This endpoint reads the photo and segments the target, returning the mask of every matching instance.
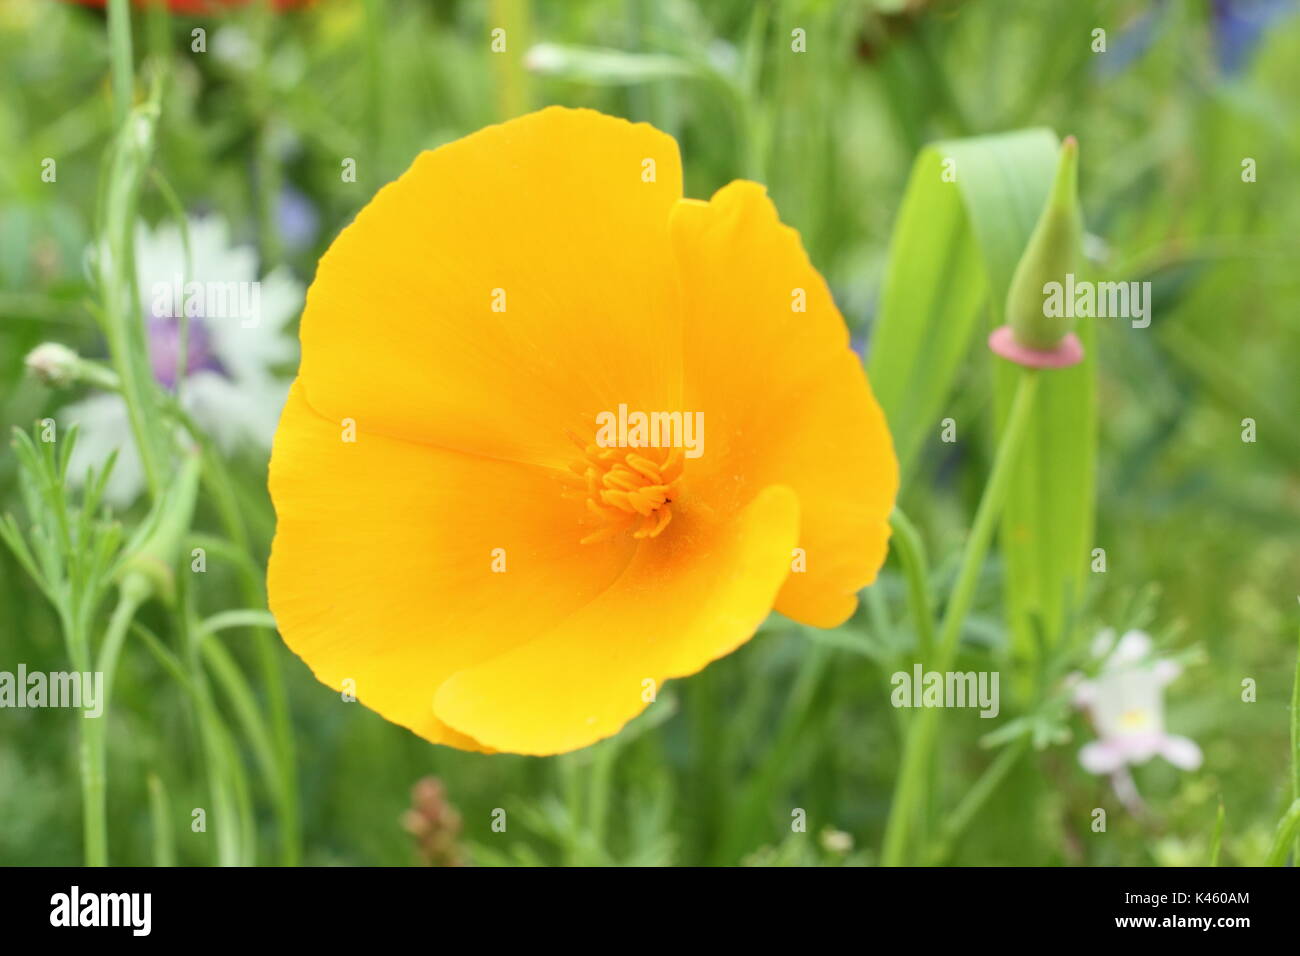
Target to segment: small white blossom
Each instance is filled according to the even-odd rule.
[[[1143,764],[1157,754],[1181,769],[1192,770],[1198,768],[1203,758],[1199,747],[1189,738],[1168,734],[1165,728],[1164,687],[1177,677],[1181,669],[1175,661],[1151,657],[1152,643],[1149,636],[1139,631],[1129,631],[1110,649],[1115,636],[1107,630],[1094,645],[1094,654],[1104,658],[1099,674],[1089,680],[1074,674],[1074,702],[1087,711],[1099,739],[1081,748],[1079,758],[1083,768],[1094,774],[1115,774],[1128,765]]]

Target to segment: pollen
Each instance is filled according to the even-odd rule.
[[[630,533],[634,539],[654,538],[663,532],[673,518],[672,504],[678,493],[684,458],[681,449],[601,447],[593,444],[583,446],[583,456],[570,466],[572,473],[567,482],[574,492],[585,495],[587,511],[598,522],[598,527],[580,540],[582,544],[596,543],[621,533]]]

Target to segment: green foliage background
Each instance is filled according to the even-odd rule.
[[[831,285],[856,338],[869,353],[909,172],[926,144],[1036,127],[1078,137],[1091,273],[1154,284],[1152,327],[1100,319],[1095,325],[1097,446],[1095,544],[1107,550],[1107,573],[1091,575],[1072,640],[1042,651],[1040,696],[1009,689],[996,722],[948,715],[922,815],[938,833],[1019,725],[1043,730],[935,863],[1175,865],[1208,861],[1220,801],[1224,807],[1223,863],[1261,863],[1292,792],[1289,732],[1300,586],[1300,377],[1300,242],[1300,15],[1276,20],[1241,71],[1226,70],[1215,53],[1216,22],[1209,2],[947,0],[454,2],[324,0],[278,15],[257,6],[200,18],[133,16],[137,64],[167,63],[155,164],[189,210],[219,210],[270,267],[284,261],[306,282],[333,235],[419,152],[525,110],[557,102],[650,121],[680,140],[689,196],[704,197],[736,176],[761,179]],[[652,709],[616,739],[559,759],[471,755],[431,746],[317,684],[299,661],[280,646],[295,736],[303,863],[408,864],[416,855],[400,821],[416,779],[436,774],[463,818],[462,840],[473,863],[876,863],[908,714],[889,706],[889,677],[916,645],[895,557],[856,617],[836,632],[815,632],[774,617],[751,643],[701,674],[670,686]],[[0,420],[26,428],[79,395],[48,389],[23,374],[25,353],[47,339],[102,356],[86,262],[114,124],[103,12],[54,0],[0,1]],[[213,835],[191,833],[189,808],[211,806],[183,692],[151,655],[128,643],[109,727],[109,830],[113,863],[147,864],[169,842],[179,863],[213,862]],[[1189,668],[1168,691],[1170,728],[1201,743],[1205,766],[1185,774],[1157,760],[1135,772],[1150,815],[1137,819],[1075,757],[1092,731],[1059,703],[1059,675],[1086,662],[1087,638],[1103,627],[1145,627]],[[938,593],[945,595],[990,462],[997,396],[981,330],[955,359],[954,382],[919,441],[901,502],[926,539]],[[0,864],[70,864],[82,860],[75,712],[0,711]],[[0,670],[67,668],[55,614],[10,554],[0,548]],[[962,635],[960,668],[1012,672],[1020,660],[1003,611],[1009,584],[995,548]],[[265,491],[265,457],[250,453],[230,463],[251,559],[263,566],[275,520]],[[909,273],[946,283],[966,274],[939,269],[951,226],[936,206],[934,228],[907,248]],[[193,598],[206,615],[249,606],[229,562],[215,561]],[[286,246],[275,208],[286,186],[312,203],[321,225],[308,247]],[[275,862],[285,839],[269,795],[254,785],[254,861]],[[235,628],[221,635],[265,705],[251,634]],[[21,514],[15,454],[0,453],[0,510]],[[140,214],[153,223],[173,216],[158,188],[144,189]],[[985,290],[943,287],[948,299],[996,311]],[[195,528],[220,534],[215,503],[201,496]],[[142,620],[164,638],[174,629],[164,610],[151,605]],[[941,417],[958,422],[957,444],[939,442]],[[357,159],[358,183],[340,182],[341,158]],[[1092,808],[1109,809],[1107,833],[1090,831]],[[191,29],[207,29],[208,53],[190,52]],[[43,158],[58,158],[58,183],[41,182]],[[808,833],[790,832],[793,808],[807,811]],[[507,52],[492,54],[490,32],[507,29]],[[1240,440],[1245,417],[1257,420],[1258,442]],[[1108,52],[1091,51],[1093,29],[1107,30]],[[1243,157],[1257,161],[1257,182],[1241,181]],[[807,53],[791,52],[793,28],[806,31]],[[507,832],[491,831],[493,809],[507,810]],[[1242,702],[1244,678],[1257,682],[1258,700]]]

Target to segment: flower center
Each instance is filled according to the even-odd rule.
[[[683,467],[682,449],[600,447],[591,443],[584,447],[583,457],[570,466],[573,473],[571,484],[585,493],[587,510],[600,520],[600,527],[580,540],[582,544],[595,543],[621,532],[631,531],[635,539],[655,538],[667,527],[672,518],[671,504],[677,494]]]
[[[153,372],[157,381],[169,390],[174,389],[182,344],[179,318],[167,316],[149,316],[147,322],[149,355]],[[201,318],[193,317],[188,320],[185,362],[186,375],[199,371],[211,371],[224,374],[224,370],[214,351],[211,333]]]

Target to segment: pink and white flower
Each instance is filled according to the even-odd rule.
[[[1087,711],[1099,739],[1084,745],[1079,754],[1080,764],[1093,774],[1117,774],[1127,766],[1143,764],[1158,755],[1180,769],[1193,770],[1200,766],[1203,755],[1196,743],[1186,737],[1169,734],[1165,729],[1164,688],[1180,674],[1181,668],[1176,661],[1152,657],[1152,639],[1142,631],[1131,630],[1115,642],[1113,630],[1103,632],[1094,644],[1094,654],[1103,659],[1100,671],[1089,680],[1078,674],[1073,675],[1075,704]]]

